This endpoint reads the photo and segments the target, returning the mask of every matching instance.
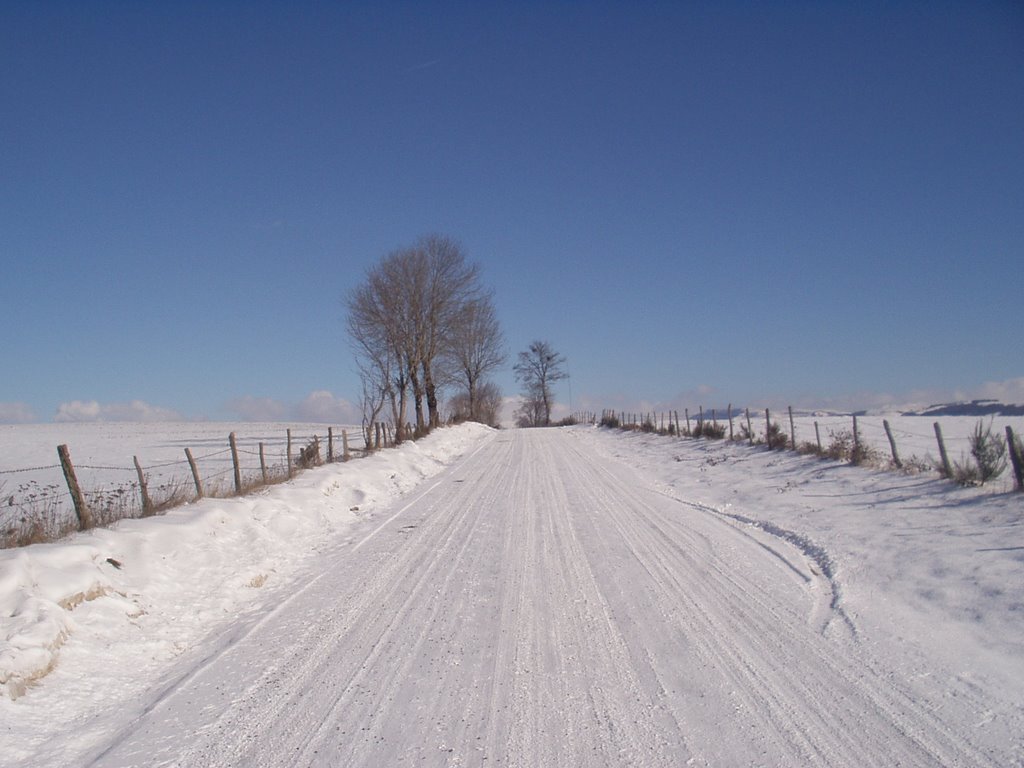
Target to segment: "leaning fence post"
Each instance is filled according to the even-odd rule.
[[[79,523],[79,530],[85,530],[93,527],[94,523],[92,516],[87,506],[76,476],[67,445],[58,445],[58,454]]]
[[[185,448],[185,452],[192,474],[196,490],[197,500],[203,498],[204,494],[200,475],[194,458],[189,448]]]
[[[768,408],[765,409],[766,417],[766,441],[768,449],[771,450],[772,448],[771,435],[771,431],[770,412]]]
[[[728,406],[729,432],[729,438],[730,442],[734,440],[733,425],[733,415],[731,402]]]
[[[262,480],[264,485],[269,484],[268,470],[266,465],[264,444],[261,440],[259,443],[259,454]]]
[[[334,450],[333,427],[328,426],[328,449],[327,462],[330,463],[334,461]]]
[[[890,444],[893,463],[897,468],[902,468],[902,463],[898,454],[896,442],[889,423],[888,420],[883,419],[883,425]]]
[[[143,517],[152,514],[153,508],[152,502],[149,496],[146,482],[144,474],[137,456],[133,456],[134,465],[137,473],[139,483],[142,502]]]
[[[938,444],[942,465],[942,472],[944,477],[948,478],[952,478],[953,474],[952,470],[944,442],[939,422],[937,420],[934,424],[934,429]]]
[[[748,433],[748,437],[750,446],[753,446],[754,442],[754,435],[752,430],[752,426],[749,408],[746,408],[745,411]]]
[[[795,425],[792,406],[788,406],[788,411],[791,428],[791,449],[796,450],[797,446],[795,430]]]
[[[229,442],[231,450],[234,472],[234,480],[236,492],[240,496],[242,492],[242,488],[240,468],[235,433],[231,432],[229,435]]]
[[[1006,429],[1006,434],[1011,462],[1015,478],[1017,491],[1024,491],[1024,457],[1021,456],[1018,443],[1011,427],[1007,424]]]
[[[821,454],[823,452],[822,447],[820,433],[819,424],[816,420],[814,423],[818,454]]]
[[[688,437],[692,435],[692,431],[691,430],[689,413],[688,408],[684,410],[685,414],[685,418],[687,425],[686,433]]]

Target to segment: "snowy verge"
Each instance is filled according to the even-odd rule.
[[[122,645],[119,663],[137,683],[145,670],[177,656],[206,634],[214,623],[252,603],[265,587],[288,582],[308,555],[317,551],[352,525],[439,472],[493,432],[490,428],[468,424],[437,431],[426,439],[356,461],[329,465],[302,474],[292,481],[242,498],[204,500],[175,509],[161,517],[122,521],[111,528],[94,530],[54,543],[0,552],[0,698],[16,699],[32,691],[32,685],[53,672],[73,644],[76,669],[70,675],[79,685],[105,665],[106,653],[91,653],[88,644]]]
[[[941,666],[993,693],[1024,714],[1018,703],[1024,700],[1024,603],[1020,588],[1024,578],[1024,494],[961,487],[930,474],[911,475],[872,469],[724,441],[693,440],[577,427],[577,438],[635,467],[664,492],[696,512],[714,515],[731,524],[783,539],[807,554],[833,583],[834,608],[849,619],[851,630],[865,642],[890,643],[901,648],[903,657],[917,659],[917,669],[901,670],[906,676],[930,674]]]

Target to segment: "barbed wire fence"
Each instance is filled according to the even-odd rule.
[[[723,416],[714,409],[707,411],[701,406],[693,413],[684,408],[682,421],[678,411],[646,412],[630,412],[606,409],[597,423],[603,426],[685,438],[724,439],[747,442],[750,446],[763,445],[772,450],[784,449],[862,464],[916,472],[934,470],[944,477],[966,484],[980,484],[969,470],[966,459],[950,460],[951,448],[961,456],[972,455],[977,448],[978,437],[972,436],[945,436],[940,421],[933,421],[931,434],[892,425],[888,419],[854,415],[813,418],[814,439],[799,440],[792,406],[786,412],[788,419],[777,420],[768,408],[752,416],[750,409],[734,409],[730,403]],[[991,418],[988,427],[979,419],[977,430],[1000,455],[1005,455],[1007,465],[1013,475],[1015,491],[1024,491],[1024,460],[1021,437],[1007,424],[1004,432],[993,431]],[[932,459],[931,455],[903,457],[899,449],[900,442],[908,438],[917,446],[931,441],[938,453],[938,459]],[[579,423],[595,423],[595,414],[583,412],[572,417]],[[825,422],[824,441],[820,422]]]
[[[0,549],[56,540],[77,530],[108,525],[118,520],[151,516],[205,497],[222,498],[241,495],[294,477],[297,472],[320,465],[365,457],[379,449],[394,445],[394,429],[388,423],[338,428],[326,424],[322,432],[293,433],[292,429],[271,437],[239,437],[232,431],[225,440],[228,446],[194,455],[190,447],[183,447],[184,458],[148,463],[133,455],[132,466],[111,464],[73,463],[68,445],[57,446],[58,463],[6,469],[0,469]],[[197,443],[206,444],[207,439],[197,439]]]

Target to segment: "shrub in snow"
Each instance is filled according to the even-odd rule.
[[[969,438],[971,454],[977,465],[977,480],[981,484],[995,478],[1003,472],[1007,464],[1007,445],[1001,436],[993,432],[991,419],[987,428],[980,419]]]
[[[771,422],[768,428],[768,433],[766,437],[768,443],[771,449],[776,450],[785,450],[789,442],[789,438],[777,422]]]
[[[704,437],[708,439],[720,439],[724,438],[726,429],[725,425],[704,421],[698,421],[697,425],[693,432],[693,437]]]
[[[962,457],[961,461],[954,461],[952,469],[952,479],[961,486],[976,486],[982,484],[981,477],[976,464]]]
[[[797,446],[795,450],[802,455],[819,455],[823,452],[818,447],[817,443],[809,441],[804,441]]]

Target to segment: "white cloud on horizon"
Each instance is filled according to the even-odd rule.
[[[356,424],[361,422],[362,418],[359,408],[345,398],[335,396],[329,390],[315,390],[298,403],[293,404],[267,397],[257,397],[248,395],[234,399],[225,404],[225,409],[241,421],[256,422],[267,422],[294,421],[331,424]]]
[[[37,420],[34,411],[28,404],[21,402],[0,402],[0,424],[24,424],[33,423]]]
[[[287,411],[287,405],[271,398],[247,395],[231,400],[225,404],[225,409],[242,421],[261,422],[273,422],[285,420]]]
[[[359,408],[344,398],[334,396],[329,390],[317,390],[312,392],[303,400],[294,407],[293,412],[297,420],[307,422],[341,424],[348,424],[361,423],[362,417]]]
[[[1024,376],[999,382],[986,382],[972,390],[968,390],[965,394],[957,390],[955,394],[957,400],[989,399],[996,400],[1005,404],[1024,404]]]
[[[75,400],[59,404],[53,419],[57,423],[80,422],[148,422],[185,421],[181,414],[174,410],[152,405],[140,400],[135,400],[125,403],[112,403],[102,404],[95,400],[87,401]]]

